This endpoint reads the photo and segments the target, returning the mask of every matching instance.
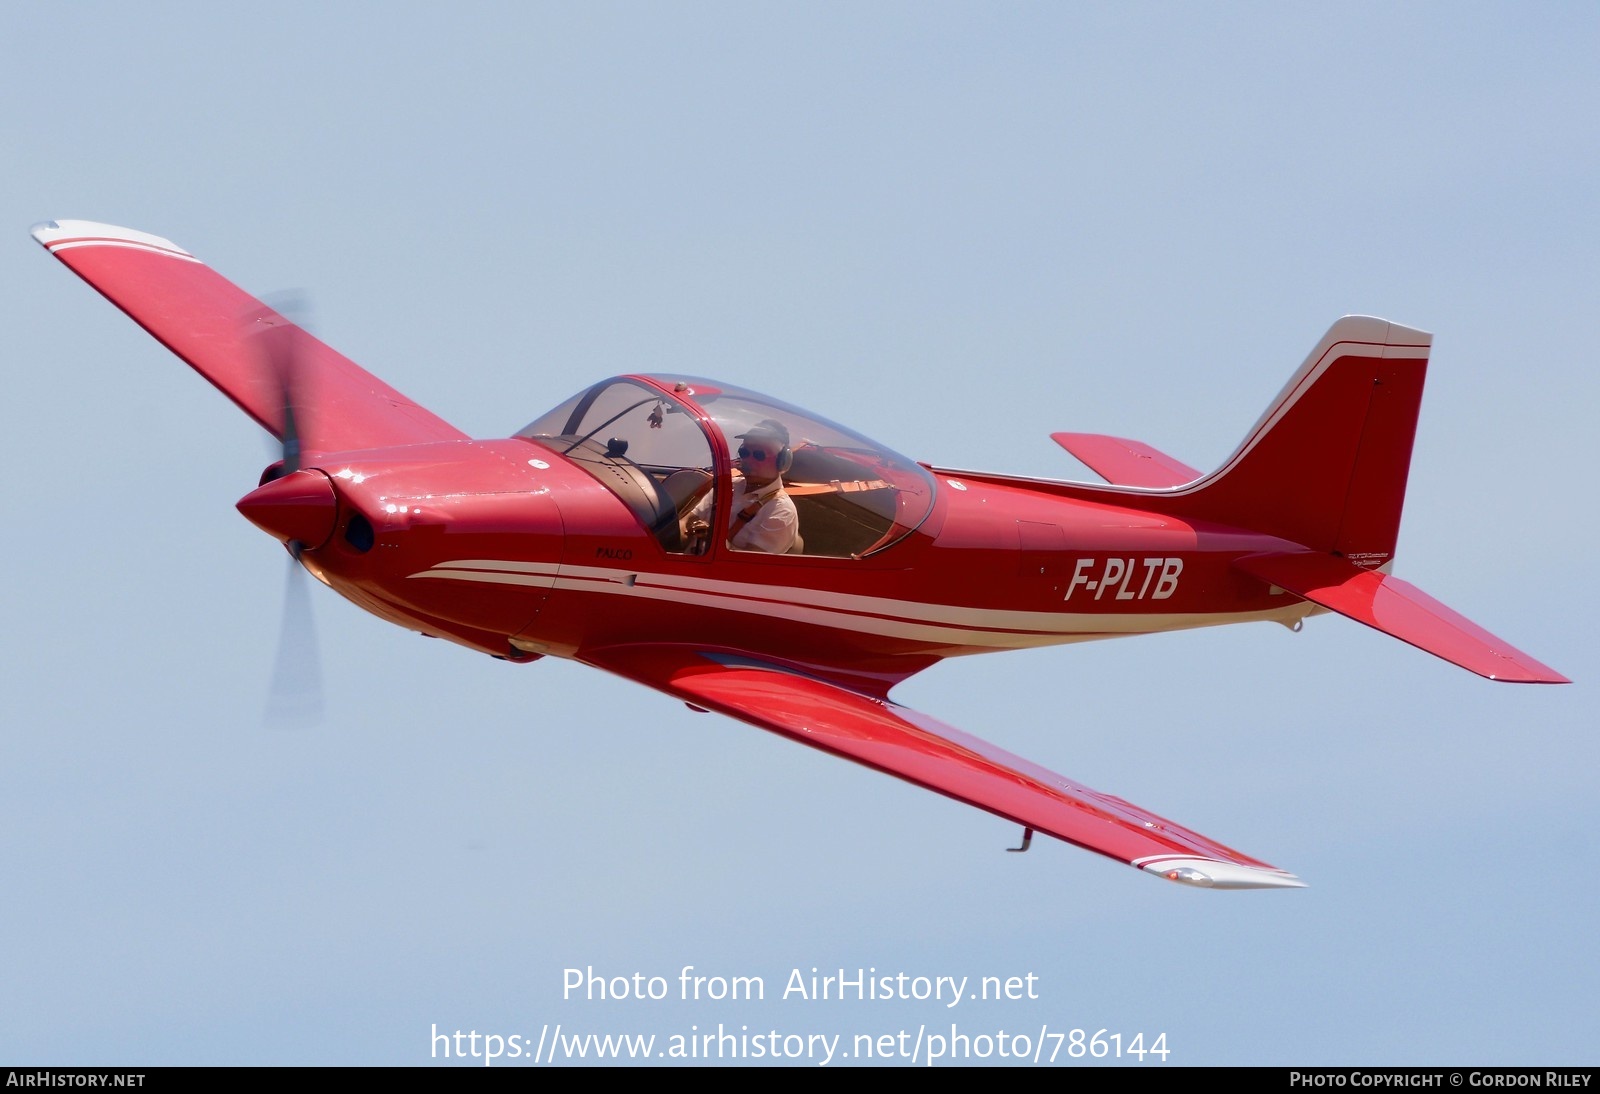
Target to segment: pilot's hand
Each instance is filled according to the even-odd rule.
[[[705,519],[691,518],[684,523],[684,536],[686,544],[686,553],[696,555],[705,553],[709,545],[710,525]]]

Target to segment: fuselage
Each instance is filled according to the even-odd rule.
[[[860,687],[881,691],[943,657],[1255,620],[1296,621],[1313,606],[1240,572],[1232,564],[1240,557],[1287,546],[1276,538],[1053,493],[975,474],[930,469],[936,487],[925,517],[895,543],[859,558],[734,551],[717,535],[703,554],[668,551],[625,500],[547,443],[512,438],[435,444],[320,458],[316,465],[338,497],[334,533],[301,561],[351,601],[393,622],[513,661],[639,643],[678,642],[732,650],[856,680]]]

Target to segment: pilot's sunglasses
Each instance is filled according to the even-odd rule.
[[[741,458],[745,458],[763,461],[767,459],[769,455],[768,451],[762,448],[752,448],[742,444],[738,449],[737,455]]]

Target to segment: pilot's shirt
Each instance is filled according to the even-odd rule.
[[[739,475],[734,479],[732,502],[732,530],[727,543],[732,549],[780,554],[786,553],[794,546],[798,532],[798,514],[793,501],[783,489],[781,477],[759,488],[751,488],[747,479]],[[708,495],[696,508],[695,515],[704,520],[710,520],[711,499]],[[748,520],[742,519],[742,515],[757,498],[765,499]]]

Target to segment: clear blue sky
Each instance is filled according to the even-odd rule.
[[[0,705],[0,1064],[430,1063],[430,1031],[686,1034],[724,1026],[786,1035],[1095,1030],[1166,1038],[1172,1064],[1594,1063],[1600,806],[1596,802],[1595,307],[1600,295],[1600,11],[1590,4],[784,4],[285,4],[262,11],[185,5],[12,6],[0,21],[0,117],[10,384]],[[1023,755],[1301,874],[1309,890],[1257,893],[1193,892],[1048,840],[1010,856],[1017,832],[998,819],[568,663],[513,667],[391,628],[316,588],[328,712],[315,729],[270,729],[262,721],[283,596],[284,552],[232,511],[270,456],[259,429],[30,241],[27,227],[48,217],[104,220],[171,237],[253,292],[303,289],[325,339],[470,433],[505,436],[594,379],[624,371],[686,371],[772,392],[932,462],[1064,478],[1089,474],[1047,439],[1064,428],[1137,436],[1200,468],[1223,458],[1329,324],[1344,312],[1380,314],[1437,336],[1396,572],[1578,681],[1567,688],[1498,687],[1339,618],[1105,643],[950,662],[903,686],[897,698]],[[827,1003],[778,998],[792,968],[1038,978],[1032,1001]],[[563,969],[676,977],[686,964],[707,975],[764,977],[761,1003],[563,1000]]]

